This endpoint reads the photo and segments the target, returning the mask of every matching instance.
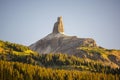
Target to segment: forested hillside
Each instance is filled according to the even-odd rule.
[[[31,50],[26,46],[25,46],[18,44],[7,42],[5,42],[1,40],[0,43],[0,80],[119,80],[120,78],[120,68],[115,68],[108,65],[104,65],[101,61],[94,60],[90,60],[86,58],[82,58],[82,57],[78,55],[82,54],[80,53],[73,55],[64,54],[60,53],[52,54],[53,53],[47,54],[39,54]],[[81,50],[82,52],[86,52],[90,54],[99,54],[106,58],[106,54],[110,55],[108,54],[110,53],[104,53],[107,51],[100,48],[99,49],[87,47],[82,47]],[[117,50],[108,50],[107,52],[117,52]]]
[[[38,66],[34,66],[29,64],[25,64],[16,62],[12,62],[0,61],[0,80],[118,80],[120,79],[120,75],[116,74],[115,75],[111,74],[99,73],[92,73],[84,71],[84,72],[73,70],[64,70],[54,69],[46,68]]]
[[[35,54],[33,55],[38,54],[36,53],[31,50],[26,46],[20,45],[21,44],[11,43],[7,41],[6,42],[1,40],[0,41],[0,54],[7,54],[18,55],[22,56],[23,55],[28,55]]]

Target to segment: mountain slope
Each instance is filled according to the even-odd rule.
[[[94,60],[85,58],[78,56],[77,58],[77,55],[82,54],[80,53],[75,55],[62,54],[58,53],[60,54],[39,54],[35,52],[30,50],[28,47],[14,43],[6,42],[0,40],[0,76],[0,80],[5,80],[9,79],[14,80],[38,80],[42,79],[49,80],[56,80],[57,78],[60,80],[71,80],[69,79],[81,80],[85,79],[86,80],[94,80],[98,79],[107,80],[111,79],[113,80],[117,79],[119,80],[120,78],[120,68],[114,68],[109,65],[104,64],[99,61]],[[93,53],[91,52],[95,52],[95,54],[97,54],[102,51],[103,52],[106,51],[106,50],[103,51],[103,49],[99,50],[98,51],[95,47],[94,49],[90,47],[80,47],[80,49],[91,54]],[[114,52],[118,52],[117,50],[108,50],[107,51]],[[25,52],[29,50],[30,53],[26,52],[28,53]],[[81,76],[81,77],[79,76],[80,74]],[[88,77],[85,77],[86,76]]]
[[[109,60],[109,53],[105,54],[106,50],[101,49],[101,51],[98,47],[99,50],[96,49],[98,48],[94,48],[94,49],[90,47],[89,48],[85,47],[80,47],[82,52],[80,52],[76,54],[73,55],[63,54],[58,53],[60,54],[53,53],[55,54],[39,54],[33,51],[29,50],[29,48],[25,46],[13,43],[8,42],[0,41],[0,46],[1,44],[0,49],[1,49],[0,56],[0,60],[10,61],[17,62],[15,61],[20,62],[30,64],[42,66],[47,67],[57,68],[62,69],[60,68],[65,69],[71,69],[89,71],[101,72],[102,68],[104,69],[104,66],[109,67],[110,67],[110,69],[119,67],[119,62],[115,61],[115,63],[113,58],[113,60]],[[101,70],[97,68],[97,66],[101,66]],[[96,54],[96,56],[91,56],[92,54]],[[104,52],[103,55],[100,51]],[[98,53],[99,55],[99,56],[97,55]],[[115,51],[114,49],[113,52]],[[109,72],[108,70],[107,72]],[[28,53],[29,52],[31,53]]]
[[[0,54],[9,54],[22,55],[29,55],[34,54],[34,55],[38,53],[36,53],[31,50],[26,46],[20,45],[21,44],[11,43],[7,41],[6,42],[1,40],[0,41]]]
[[[31,49],[38,52],[39,53],[45,54],[48,53],[59,53],[59,52],[63,53],[67,53],[71,54],[75,53],[77,47],[84,46],[89,46],[93,47],[96,46],[95,41],[93,39],[87,38],[78,38],[75,36],[69,36],[62,34],[59,33],[55,34],[52,33],[48,35],[44,38],[31,45],[30,44],[30,49]]]
[[[120,67],[120,50],[117,50],[113,49],[115,50],[109,49],[108,49],[97,47],[92,48],[94,47],[81,47],[77,48],[77,53],[74,55],[80,57],[80,58],[84,58],[84,59],[89,61],[90,60],[96,61],[100,62],[105,65],[108,65],[115,68],[118,67]]]
[[[58,53],[73,55],[84,59],[84,60],[90,62],[88,61],[100,62],[100,63],[105,65],[106,66],[110,66],[114,68],[120,67],[120,50],[111,50],[107,49],[97,46],[96,41],[91,38],[79,38],[75,36],[68,36],[64,34],[64,27],[62,21],[62,17],[59,17],[57,22],[55,24],[53,30],[53,32],[49,34],[45,37],[30,45],[29,48],[34,51],[38,52],[40,54]]]
[[[77,53],[75,52],[77,47],[84,46],[86,46],[97,47],[97,46],[94,40],[90,38],[78,38],[75,36],[68,36],[64,34],[64,27],[62,21],[62,17],[58,17],[58,19],[56,23],[54,25],[53,32],[46,36],[45,38],[41,39],[38,41],[29,46],[30,48],[31,49],[38,52],[39,53],[45,54],[48,53],[57,53],[61,52],[62,53],[66,53],[70,54]]]

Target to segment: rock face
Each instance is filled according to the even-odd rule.
[[[38,52],[39,53],[45,54],[50,53],[62,53],[75,54],[77,50],[76,49],[81,46],[84,46],[97,47],[96,43],[93,39],[89,38],[78,38],[75,36],[68,36],[64,34],[64,27],[62,21],[62,17],[58,17],[58,19],[56,23],[54,25],[53,32],[49,34],[45,37],[42,39],[41,39],[38,41],[29,46],[30,48],[31,49]]]
[[[53,33],[57,34],[58,33],[64,33],[64,28],[62,20],[62,17],[58,17],[58,19],[56,23],[54,25]]]

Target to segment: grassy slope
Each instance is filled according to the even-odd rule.
[[[75,55],[83,58],[88,61],[100,62],[105,65],[108,65],[114,68],[119,67],[120,67],[120,50],[111,49],[107,49],[98,47],[80,47],[76,49],[80,52],[76,54]]]
[[[32,55],[37,55],[37,53],[32,51],[33,50],[31,50],[26,46],[21,45],[19,44],[7,42],[8,41],[5,42],[1,40],[0,41],[0,54],[8,54],[21,55],[29,55],[34,54]]]

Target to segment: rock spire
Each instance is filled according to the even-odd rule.
[[[58,17],[57,21],[54,25],[53,32],[55,34],[59,33],[64,34],[64,28],[62,20],[62,16],[61,16],[59,17]]]
[[[96,43],[93,39],[89,38],[79,38],[75,36],[69,36],[64,34],[64,27],[62,21],[62,17],[58,17],[57,21],[54,25],[53,32],[49,34],[43,38],[37,41],[29,46],[30,49],[35,51],[39,53],[45,54],[52,53],[64,53],[73,54],[77,54],[78,52],[83,52],[80,50],[81,51],[77,50],[80,49],[81,45],[83,47],[97,47]]]

